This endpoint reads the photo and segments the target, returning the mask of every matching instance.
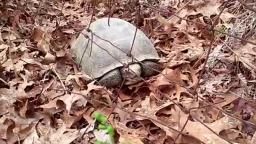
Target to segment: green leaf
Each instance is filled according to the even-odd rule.
[[[92,115],[94,119],[95,117],[96,121],[102,124],[106,124],[107,122],[107,117],[99,112],[95,111]]]

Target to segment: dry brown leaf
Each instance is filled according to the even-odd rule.
[[[118,133],[119,133],[122,138],[123,139],[119,139],[119,141],[123,141],[124,143],[124,141],[133,137],[134,137],[134,140],[138,142],[139,142],[141,138],[142,139],[146,137],[147,137],[148,133],[148,132],[146,129],[142,128],[130,128],[126,126],[126,123],[130,121],[125,121],[121,123],[117,122],[119,123],[113,123],[113,125]]]
[[[140,113],[142,113],[142,114],[152,118],[156,117],[156,113],[160,110],[171,105],[173,105],[173,102],[167,102],[159,106],[158,106],[148,97],[146,97],[146,99],[142,101],[141,102],[141,108],[138,108]]]
[[[35,83],[33,81],[29,81],[28,83],[28,77],[26,75],[20,74],[21,78],[22,76],[23,82],[20,83],[22,84],[19,84],[17,92],[17,98],[26,98],[27,97],[27,93],[25,91],[26,87],[31,86]]]
[[[16,142],[17,141],[20,141],[24,139],[30,135],[35,128],[36,123],[35,125],[35,123],[30,123],[32,124],[21,126],[15,126],[17,127],[13,129],[15,130],[13,130],[15,134],[19,133],[19,137],[18,139],[17,136],[13,136],[16,137]]]
[[[48,64],[51,63],[55,62],[56,58],[55,56],[48,52],[47,52],[44,58],[44,63]]]
[[[50,102],[39,106],[41,108],[46,109],[50,109],[54,108],[54,109],[59,107],[57,106],[56,101],[59,99],[53,99],[55,100],[48,101]]]
[[[184,88],[183,88],[178,85],[176,85],[176,93],[173,98],[172,96],[172,99],[175,99],[176,98],[179,103],[181,96],[181,94],[184,90]]]
[[[1,120],[0,118],[0,138],[6,140],[10,142],[16,142],[12,140],[15,140],[11,138],[14,136],[13,131],[13,130],[15,127],[15,122],[13,120],[9,119],[2,118]]]
[[[3,115],[9,112],[9,110],[12,106],[12,103],[8,102],[10,101],[4,100],[5,99],[1,97],[1,94],[0,96],[0,115]]]
[[[172,31],[176,31],[177,29],[174,25],[173,23],[169,23],[169,21],[162,16],[161,15],[157,15],[156,17],[157,19],[160,23],[161,24],[164,26],[164,29],[166,33],[171,33]]]
[[[143,107],[144,107],[143,111],[140,111],[141,115],[145,115],[153,119],[157,120],[161,120],[161,123],[160,123],[156,121],[152,121],[153,123],[164,131],[165,131],[167,136],[169,136],[173,138],[177,136],[177,132],[172,129],[177,129],[177,130],[181,128],[181,126],[182,126],[180,121],[181,117],[185,118],[188,116],[184,114],[185,113],[178,111],[180,110],[176,108],[178,107],[176,106],[172,103],[166,103],[160,106],[160,108],[154,108],[157,106],[152,107],[148,101],[150,100],[147,100],[142,102],[145,103]],[[160,117],[156,117],[155,114],[155,113],[164,108],[168,106],[170,106],[170,104],[174,106],[172,108],[170,111],[171,115],[165,119]],[[141,120],[142,119],[146,119],[142,117],[143,118],[138,117],[137,119]],[[148,112],[147,111],[148,109],[150,111]],[[149,113],[150,113],[150,115],[148,114]],[[157,110],[154,110],[155,109]]]
[[[250,45],[249,43],[241,47],[240,48],[233,51],[236,57],[238,57],[238,60],[242,62],[244,66],[253,71],[254,71],[255,74],[256,72],[256,50],[255,45],[251,44]],[[233,61],[237,61],[237,59],[231,56],[230,59],[233,59]]]
[[[2,28],[1,35],[3,40],[12,41],[16,40],[16,39],[20,38],[19,34],[18,34],[10,28]]]
[[[121,101],[125,101],[130,100],[133,98],[131,96],[126,94],[122,91],[119,92],[119,97]]]
[[[76,80],[75,81],[81,88],[83,85],[80,80],[81,79],[86,80],[90,80],[90,77],[87,75],[83,73],[77,73],[74,75],[68,75],[65,81],[66,85],[67,84],[71,83],[72,80]]]
[[[22,118],[26,118],[26,114],[28,109],[28,101],[26,101],[25,105],[22,107],[21,108],[19,112],[19,113]]]
[[[81,130],[79,133],[79,130],[73,129],[68,129],[65,124],[62,124],[61,127],[56,130],[52,128],[50,128],[48,129],[48,133],[45,135],[41,135],[41,137],[39,139],[40,142],[46,144],[69,144],[73,141],[78,137],[79,137],[84,130]],[[38,140],[36,139],[35,139],[36,141]]]
[[[93,108],[89,108],[84,112],[83,117],[86,121],[87,120],[88,123],[90,124],[94,123],[95,120],[91,117],[91,114],[96,110]]]
[[[120,118],[119,122],[122,124],[126,123],[126,121],[132,119],[132,116],[130,115],[126,112],[121,109],[117,108],[116,108],[112,111],[118,114]],[[133,110],[136,109],[138,106],[139,108],[140,102],[138,102],[134,104],[132,108],[132,105],[130,109],[130,107],[126,108],[131,111],[135,111]],[[131,102],[132,101],[127,101],[127,103],[125,103],[119,102],[118,104],[120,107],[124,107],[125,105],[129,105],[127,104]]]
[[[50,45],[50,38],[48,34],[46,34],[48,33],[44,31],[42,27],[35,27],[33,31],[32,37],[31,37],[33,41],[35,41],[37,43],[37,47],[40,48],[38,49],[44,53],[48,53],[50,49],[49,47]]]
[[[253,144],[256,143],[256,133],[255,131],[251,140],[251,143],[249,144]]]
[[[136,136],[132,136],[127,134],[127,135],[122,134],[119,139],[119,143],[122,144],[145,144]]]
[[[6,60],[7,62],[7,55],[8,45],[2,44],[0,46],[1,53],[0,51],[0,63],[3,64]]]
[[[180,77],[180,70],[178,69],[172,70],[174,69],[167,69],[169,68],[165,69],[162,71],[162,75],[161,75],[158,77],[157,77],[156,81],[155,81],[152,83],[153,87],[160,88],[163,86],[167,86],[170,85],[168,86],[175,84],[182,84],[182,81]]]
[[[9,127],[9,125],[0,124],[0,138],[5,140],[9,138],[8,137],[7,131]]]
[[[83,111],[78,115],[73,115],[75,116],[70,115],[66,112],[64,112],[63,117],[62,117],[65,124],[67,128],[71,128],[71,126],[82,118],[83,114],[84,111]]]
[[[226,141],[221,138],[208,129],[199,122],[195,122],[189,121],[186,126],[185,129],[186,132],[202,141],[202,142],[207,143],[223,144],[227,144],[230,143]],[[228,129],[234,128],[241,124],[239,121],[235,120],[234,119],[227,116],[224,117],[212,123],[206,124],[212,130],[218,134],[223,130]],[[183,119],[183,122],[185,122],[185,119]]]
[[[186,125],[184,132],[196,138],[205,143],[209,142],[211,143],[222,144],[229,143],[218,136],[216,135],[199,122],[195,121],[195,122],[189,120]],[[226,116],[212,123],[204,123],[215,132],[218,134],[223,130],[228,129],[234,128],[241,124],[242,123],[232,118]],[[174,122],[176,122],[176,126],[174,125],[171,127],[179,130],[184,126],[182,125],[184,125],[188,115],[185,114],[176,107],[176,109],[172,109],[173,118],[175,118],[171,120]],[[165,131],[166,131],[167,135],[173,137],[177,136],[177,133],[176,133],[165,125],[155,122],[154,123]],[[169,125],[170,127],[170,122]]]
[[[240,98],[235,95],[231,93],[225,93],[221,95],[224,99],[224,101],[220,103],[215,104],[216,107],[222,108],[227,105],[238,99],[238,98]]]
[[[2,66],[3,67],[5,68],[5,71],[9,72],[13,70],[14,70],[14,66],[12,61],[13,60],[9,59],[3,63]]]
[[[196,100],[195,95],[190,94],[190,90],[194,91],[194,87],[198,86],[196,91],[199,96],[214,102],[218,108],[231,104],[237,99],[235,95],[227,93],[232,83],[231,78],[235,78],[230,68],[217,68],[201,79],[198,85],[198,72],[202,70],[202,64],[204,60],[205,48],[209,47],[210,32],[207,28],[220,12],[220,7],[224,0],[199,0],[195,1],[163,0],[156,4],[152,1],[144,1],[166,12],[159,12],[162,16],[150,8],[142,6],[138,23],[136,16],[136,9],[132,7],[133,1],[115,1],[112,8],[114,17],[118,17],[127,20],[139,26],[143,25],[147,34],[154,42],[157,49],[163,57],[160,62],[166,64],[167,68],[161,74],[148,79],[149,87],[142,83],[128,87],[132,94],[138,97],[127,96],[123,93],[113,93],[112,89],[107,89],[92,82],[87,85],[88,76],[78,72],[72,61],[67,43],[82,29],[89,25],[92,12],[93,14],[92,21],[102,16],[108,16],[109,10],[107,2],[100,0],[76,0],[63,2],[55,1],[40,2],[36,0],[28,1],[25,6],[23,1],[0,1],[0,24],[0,44],[1,80],[6,82],[0,90],[0,143],[8,143],[45,144],[70,143],[82,134],[76,124],[94,123],[91,115],[96,109],[109,117],[109,121],[113,124],[120,137],[119,143],[143,143],[145,139],[150,143],[169,143],[179,134],[171,129],[173,128],[180,131],[189,115],[167,99],[169,98],[178,103],[181,107],[186,109],[198,107],[201,102]],[[195,119],[203,121],[214,131],[225,138],[229,138],[235,141],[239,135],[238,141],[245,141],[249,139],[248,133],[235,128],[241,125],[225,116],[219,120],[220,112],[207,107],[202,110],[190,112],[190,118],[185,128],[183,132],[189,136],[182,135],[176,143],[227,143],[215,135]],[[247,44],[238,49],[233,51],[240,62],[251,71],[244,75],[247,79],[254,76],[256,50],[253,45]],[[223,25],[229,28],[233,25],[230,21],[233,16],[230,12],[235,8],[237,12],[244,10],[240,3],[231,1],[226,1],[227,6],[220,16],[220,20],[216,27]],[[87,143],[92,139],[88,129],[82,142]],[[102,102],[123,108],[105,108]],[[33,109],[35,118],[27,118],[26,114]],[[233,56],[224,59],[232,63],[237,61]],[[214,63],[210,59],[205,68],[216,66],[208,63]],[[140,114],[136,115],[128,114],[121,109]],[[92,2],[97,3],[93,12],[91,7]],[[142,126],[138,128],[133,127],[138,121]],[[73,92],[62,91],[63,87]],[[242,87],[239,83],[235,83],[235,87]],[[89,106],[86,99],[91,97]],[[52,74],[52,65],[56,75]],[[246,112],[253,113],[252,108]],[[234,106],[238,109],[242,109],[241,106]],[[255,135],[250,142],[254,143]],[[164,132],[164,138],[159,136]],[[219,40],[213,43],[218,45]],[[33,125],[37,123],[37,129]],[[215,56],[220,58],[219,53]],[[115,99],[116,94],[120,96]],[[14,112],[14,108],[19,110]],[[138,116],[143,114],[145,117]],[[73,130],[69,129],[72,125]]]
[[[34,129],[29,136],[25,139],[24,138],[23,144],[42,144],[39,139],[38,133],[37,133],[36,129]]]
[[[78,3],[82,3],[81,1],[79,2],[75,2],[75,5],[74,5],[67,3],[64,4],[63,13],[63,15],[70,18],[71,19],[75,19],[79,20],[81,26],[82,25],[88,25],[90,21],[90,15],[89,17],[85,10],[79,6],[81,5]],[[75,8],[72,8],[73,7]]]
[[[81,95],[72,93],[73,94],[67,94],[59,98],[56,102],[61,101],[63,101],[64,105],[65,103],[66,109],[68,112],[69,114],[72,108],[72,106],[76,106],[74,105],[73,105],[76,101],[76,103],[79,102],[79,104],[82,104],[77,106],[85,106],[87,104],[87,100]]]
[[[198,1],[194,1],[190,4],[188,5],[192,8],[197,10],[196,12],[194,11],[190,11],[191,16],[192,15],[195,15],[199,13],[203,14],[205,16],[210,17],[212,15],[217,14],[219,13],[219,9],[218,9],[221,4],[221,1],[219,0],[210,0],[202,1],[204,0],[200,0]]]
[[[85,96],[89,94],[89,92],[91,92],[93,90],[100,90],[104,88],[105,87],[93,84],[96,82],[94,81],[90,83],[86,86],[88,87],[87,90],[83,91],[83,95],[85,95]]]
[[[14,87],[10,87],[10,89],[4,88],[0,88],[0,124],[2,123],[1,118],[1,117],[4,118],[3,116],[6,114],[7,114],[13,111],[13,103],[16,101],[17,93],[16,89]]]

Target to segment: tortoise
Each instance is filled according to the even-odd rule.
[[[153,44],[150,40],[141,30],[137,29],[136,35],[135,36],[136,27],[132,24],[124,20],[117,18],[101,18],[91,23],[89,29],[84,29],[74,41],[71,45],[71,52],[74,54],[76,62],[81,64],[82,71],[83,71],[93,79],[97,79],[99,83],[107,87],[111,87],[120,86],[124,80],[123,84],[127,85],[131,85],[141,81],[141,77],[148,77],[156,74],[160,67],[158,63],[160,58]]]

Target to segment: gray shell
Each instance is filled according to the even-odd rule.
[[[101,18],[90,24],[90,28],[91,32],[87,32],[85,28],[82,32],[72,44],[71,49],[75,57],[78,64],[81,60],[81,65],[82,69],[85,73],[93,78],[98,78],[102,76],[108,72],[116,68],[123,66],[124,62],[126,64],[138,61],[149,60],[158,60],[159,57],[151,41],[142,31],[138,29],[135,40],[132,50],[131,54],[135,57],[136,61],[127,55],[130,51],[136,28],[134,25],[121,19],[115,18],[110,18],[109,22],[110,26],[108,24],[108,18]],[[88,35],[89,39],[84,36]],[[84,54],[83,59],[82,59],[83,52]],[[114,44],[115,46],[111,45]],[[118,48],[114,47],[117,46]]]

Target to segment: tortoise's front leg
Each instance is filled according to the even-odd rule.
[[[103,77],[99,79],[99,83],[102,85],[103,85],[107,87],[113,87],[121,85],[122,81],[122,77],[119,69],[115,69],[109,72],[104,75],[103,76]]]
[[[142,75],[145,77],[147,77],[158,74],[158,70],[159,72],[161,68],[160,67],[158,63],[156,62],[151,61],[147,60],[145,61],[143,61],[141,65],[142,69]]]

